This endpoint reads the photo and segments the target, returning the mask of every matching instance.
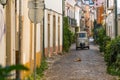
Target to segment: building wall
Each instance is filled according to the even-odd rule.
[[[89,5],[85,5],[85,19],[86,19],[88,23],[87,24],[89,27],[89,22],[90,14],[89,9],[90,9]]]
[[[120,36],[120,20],[118,20],[118,36]]]
[[[90,30],[91,32],[90,28],[91,24],[90,23],[90,13],[89,9],[90,11],[90,6],[89,5],[85,5],[85,11],[84,15],[85,19],[85,24],[86,30],[89,36],[90,36],[91,33]]]
[[[21,15],[22,19],[22,24],[21,22],[22,26],[22,38],[21,42],[22,40],[22,44],[21,47],[22,45],[21,58],[21,64],[22,64],[29,68],[31,70],[27,71],[23,71],[21,74],[21,77],[22,79],[29,75],[33,72],[34,64],[34,24],[29,20],[28,13],[28,9],[29,11],[28,6],[28,0],[22,0],[22,7],[21,5],[22,17]],[[38,25],[37,23],[36,36],[36,64],[38,68],[40,66],[42,53],[41,46],[42,42],[40,41],[43,40],[39,37],[41,37],[41,26],[42,26],[40,22]],[[17,39],[18,41],[19,26],[19,1],[17,0],[16,9],[17,13],[16,11],[16,22],[15,20],[16,26],[16,37],[17,35],[16,40],[16,51],[18,51],[18,43]],[[15,56],[18,57],[18,55]],[[18,61],[19,60],[15,61],[18,62]]]
[[[50,5],[51,1],[49,0],[45,0],[45,9],[44,24],[44,46],[45,56],[49,56],[49,57],[60,52],[62,52],[62,27],[63,29],[62,24],[62,0],[54,0],[52,5],[51,3]],[[59,17],[59,21],[58,19]]]
[[[107,17],[106,21],[107,25],[106,23],[106,29],[107,35],[111,37],[113,40],[115,38],[115,34],[114,21],[114,13],[110,13]]]
[[[14,0],[12,1],[8,1],[8,2],[5,8],[5,15],[6,29],[6,65],[10,65],[15,64],[15,1]]]
[[[12,15],[11,16],[11,46],[12,50],[11,52],[12,56],[11,54],[12,64],[15,64],[15,59],[16,61],[15,56],[15,0],[14,0],[12,1],[11,2],[11,11]]]
[[[62,14],[58,13],[48,9],[46,9],[45,12],[45,20],[44,33],[45,35],[44,36],[45,44],[44,42],[45,46],[45,54],[46,56],[50,56],[59,53],[57,52],[62,52]],[[55,15],[55,24],[53,18]],[[53,44],[55,44],[55,50],[54,52],[54,48]],[[48,16],[51,16],[49,18],[51,19],[49,20],[48,21]],[[58,17],[60,21],[58,23]],[[55,33],[53,33],[54,31],[55,30]],[[55,37],[55,42],[54,40]],[[49,35],[48,33],[49,31]],[[58,44],[59,42],[59,46]],[[55,28],[54,27],[55,25]],[[58,49],[59,48],[61,49]]]
[[[0,65],[5,66],[6,62],[5,58],[6,60],[6,33],[5,28],[6,30],[5,26],[5,23],[4,18],[5,18],[4,14],[4,10],[2,5],[0,3]]]
[[[51,5],[51,0],[47,0],[43,1],[45,2],[45,7],[49,9],[51,9],[61,14],[62,14],[62,0],[52,0],[52,4]]]
[[[5,14],[4,12],[5,18],[5,26],[2,26],[2,28],[0,23],[0,26],[0,60],[0,64],[4,65],[8,65],[17,64],[18,50],[18,43],[19,23],[19,0],[15,3],[15,0],[8,0],[8,2],[5,8],[4,7]],[[54,0],[52,6],[50,0],[45,0],[45,4],[47,9],[45,11],[45,18],[44,16],[45,22],[44,26],[45,34],[44,39],[45,49],[45,53],[48,57],[48,35],[50,39],[50,50],[49,48],[50,55],[54,53],[53,52],[56,54],[60,52],[62,52],[62,39],[63,35],[62,31],[63,27],[62,20],[62,1],[60,0]],[[30,71],[23,71],[21,74],[22,79],[29,75],[29,74],[33,72],[34,52],[34,27],[35,27],[33,23],[29,20],[28,15],[28,0],[21,0],[22,2],[22,7],[21,5],[22,13],[22,17],[21,15],[22,20],[21,24],[22,24],[22,44],[21,59],[21,63],[30,69]],[[43,44],[42,39],[42,32],[43,26],[42,22],[38,24],[37,23],[36,40],[36,64],[38,68],[40,65],[42,54],[42,49],[41,45]],[[48,25],[47,18],[47,16],[50,12],[50,34],[48,34]],[[56,27],[57,28],[53,29],[53,16],[55,16],[55,21]],[[55,45],[55,51],[53,51],[53,42]],[[53,32],[55,29],[55,37],[53,33]],[[1,11],[2,7],[0,4],[0,9]],[[55,38],[55,41],[52,39]],[[4,21],[3,18],[2,20]],[[16,7],[15,5],[16,3]],[[1,23],[1,19],[0,21]]]
[[[97,22],[98,24],[102,24],[103,22],[103,18],[102,14],[104,13],[104,8],[105,7],[101,6],[97,8]]]
[[[76,0],[66,0],[65,3],[65,16],[67,16],[71,18],[75,18],[75,6],[74,6],[76,2],[74,1]]]
[[[108,36],[110,36],[113,40],[115,37],[115,17],[114,13],[115,15],[113,8],[114,10],[114,0],[104,0],[104,5],[105,3],[104,8],[106,9],[105,12],[106,10],[105,14],[106,13],[104,17],[105,17],[106,28],[106,32]]]
[[[75,7],[75,18],[77,21],[77,26],[81,27],[80,26],[80,7]]]

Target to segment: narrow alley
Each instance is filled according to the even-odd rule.
[[[46,70],[45,75],[43,79],[44,80],[115,80],[115,77],[107,74],[106,71],[106,62],[105,64],[104,59],[101,53],[99,52],[97,47],[95,46],[97,45],[91,44],[90,47],[89,51],[88,49],[80,50],[82,49],[80,49],[76,51],[75,46],[75,44],[73,44],[71,48],[70,53],[67,54],[63,56],[59,56],[59,60],[57,60],[50,66],[48,70]],[[54,62],[54,59],[53,60]],[[52,60],[51,61],[52,63]]]
[[[120,0],[0,0],[0,80],[57,80],[120,80]],[[90,39],[94,41],[90,43],[90,47],[89,44]],[[83,49],[77,49],[81,47]]]

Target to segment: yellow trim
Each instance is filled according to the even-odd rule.
[[[40,67],[41,63],[41,52],[37,52],[36,55],[36,66],[39,67]],[[22,78],[21,76],[22,80],[26,77],[33,73],[33,68],[32,71],[28,70],[30,71],[22,71],[21,74]],[[32,65],[33,67],[34,65],[34,60],[32,60],[23,65],[29,68],[30,69]]]
[[[32,37],[33,32],[32,29],[33,26],[31,22],[30,23],[30,61],[32,64],[32,52],[33,48],[32,50],[33,46],[32,48],[33,45],[32,44],[33,40],[32,39],[33,35]],[[31,64],[30,67],[31,65],[30,69],[31,73],[33,69],[32,70],[33,66]]]

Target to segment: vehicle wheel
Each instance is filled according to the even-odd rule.
[[[77,46],[76,49],[77,50],[78,50]]]
[[[88,48],[89,49],[90,49],[89,45]]]
[[[82,49],[84,49],[83,45],[81,48]]]

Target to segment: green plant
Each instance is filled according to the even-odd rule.
[[[64,19],[63,26],[64,24],[63,29],[64,32],[63,37],[63,42],[64,40],[63,45],[63,50],[66,52],[68,52],[71,45],[75,40],[74,39],[75,36],[74,35],[70,30],[69,28],[68,19],[67,17],[64,17]]]
[[[108,66],[107,69],[107,73],[112,74],[110,75],[115,75],[120,76],[120,70],[115,67],[117,66],[114,65],[110,65],[112,66]]]
[[[36,73],[41,76],[45,75],[43,73],[48,67],[48,65],[45,59],[43,59],[41,63],[41,66],[39,68],[38,67],[36,71],[38,71]]]
[[[15,70],[21,71],[19,70],[29,70],[29,69],[22,65],[14,65],[3,67],[0,65],[0,79],[3,80],[7,80],[9,76],[10,77],[14,76],[14,75],[10,73]]]
[[[104,28],[98,28],[97,31],[97,36],[99,37],[96,38],[96,42],[100,47],[99,46],[100,52],[105,52],[105,48],[108,42],[111,40],[110,37],[106,36],[106,32]]]
[[[108,68],[108,72],[111,74],[119,75],[120,77],[120,37],[118,37],[112,40],[112,41],[107,44],[105,54],[104,55],[106,63],[107,61]]]
[[[47,65],[46,59],[42,59],[41,64],[41,66],[37,68],[36,69],[36,80],[41,80],[41,78],[42,78],[44,74],[43,73],[48,67],[48,63]],[[34,80],[34,75],[33,74],[31,75],[26,79],[29,80]]]

